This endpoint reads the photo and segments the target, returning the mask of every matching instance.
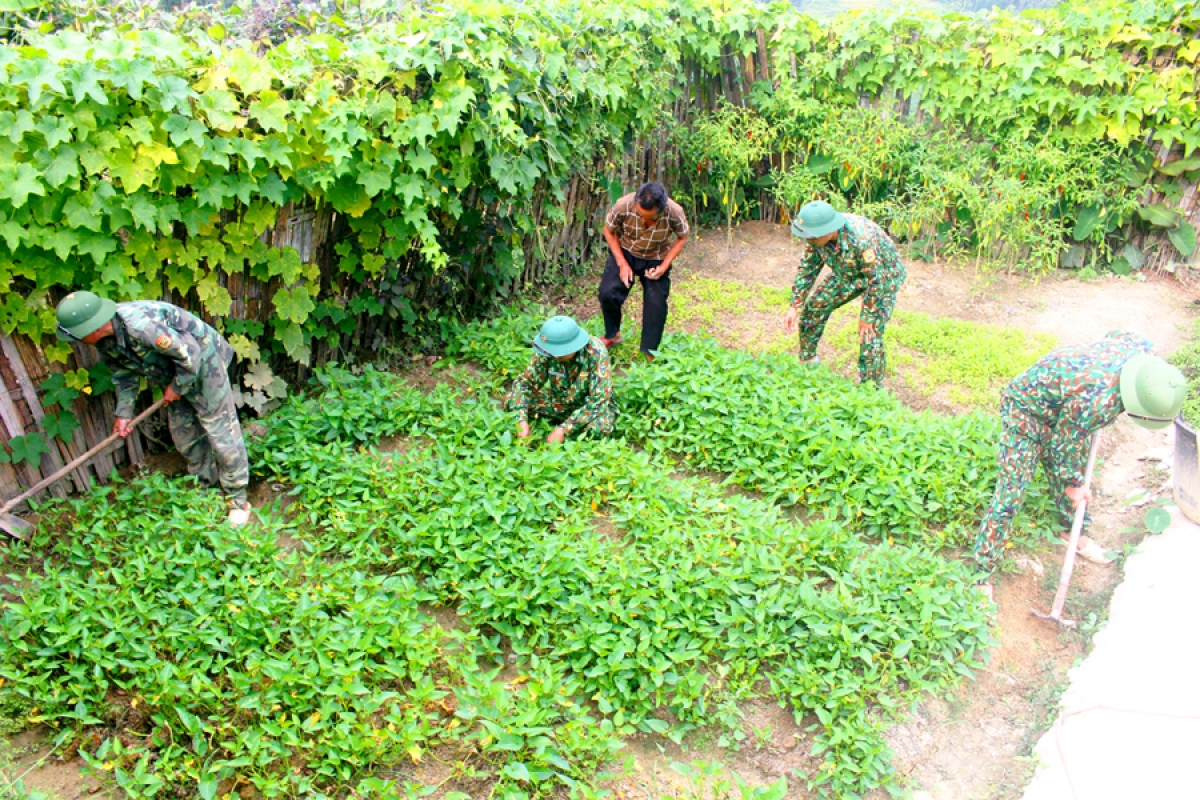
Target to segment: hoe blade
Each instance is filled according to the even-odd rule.
[[[33,525],[14,515],[6,514],[0,514],[0,528],[7,533],[15,538],[24,541],[27,537],[27,533],[33,529]]]

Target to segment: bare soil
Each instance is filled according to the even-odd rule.
[[[919,800],[999,800],[1018,797],[1032,774],[1031,746],[1054,719],[1057,696],[1065,686],[1065,671],[1087,652],[1092,632],[1105,616],[1109,596],[1121,578],[1120,567],[1078,562],[1066,614],[1082,623],[1075,632],[1034,617],[1030,609],[1048,610],[1056,587],[1062,549],[1049,543],[1034,551],[1014,554],[997,580],[996,644],[986,669],[951,693],[925,699],[887,735],[895,767]],[[1094,340],[1115,327],[1137,331],[1154,342],[1162,355],[1181,345],[1199,314],[1195,293],[1166,277],[1077,279],[1072,272],[1053,273],[1041,279],[979,272],[973,266],[908,261],[909,276],[899,298],[899,308],[1053,334],[1063,345]],[[682,796],[689,784],[670,764],[698,760],[721,762],[750,783],[766,784],[788,776],[790,798],[812,797],[794,771],[814,767],[808,724],[763,695],[741,706],[743,740],[734,748],[717,747],[717,733],[699,732],[679,746],[660,736],[639,735],[627,741],[630,773],[606,785],[619,800]],[[1171,441],[1121,420],[1103,433],[1091,534],[1102,546],[1120,552],[1140,541],[1142,509],[1126,507],[1126,498],[1136,489],[1167,494],[1169,474],[1138,457]],[[695,275],[756,286],[788,287],[803,251],[783,226],[750,222],[735,229],[732,249],[721,231],[697,232],[676,263],[674,282]],[[9,739],[10,746],[27,785],[61,800],[109,796],[93,778],[81,776],[78,756],[64,761],[48,756],[47,732],[34,728]],[[782,330],[783,306],[775,314],[756,308],[721,317],[712,325],[668,320],[668,329],[710,333],[729,346],[747,346],[765,329]],[[453,789],[485,797],[489,782],[454,776],[454,762],[470,761],[471,752],[440,752],[393,775],[442,785],[435,797]],[[595,299],[599,263],[590,274],[544,292],[543,299],[565,313],[587,318],[598,312]],[[415,359],[408,380],[423,389],[468,378],[434,369],[430,358]],[[286,488],[267,484],[251,488],[256,509],[286,500]],[[953,410],[892,385],[902,400],[916,407]],[[428,609],[439,624],[451,630],[459,624],[452,609]],[[626,307],[627,318],[640,319],[640,291],[635,288]],[[602,535],[621,536],[607,518],[598,515],[594,525]],[[147,467],[178,473],[182,464],[165,457]],[[404,450],[401,442],[388,442],[384,449]]]

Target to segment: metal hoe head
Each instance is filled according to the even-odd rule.
[[[27,537],[28,532],[32,530],[34,526],[30,523],[14,515],[8,514],[0,514],[0,529],[17,539],[24,541]]]
[[[1032,613],[1039,618],[1054,621],[1067,628],[1074,628],[1078,625],[1075,621],[1061,617],[1061,611],[1057,616],[1053,611],[1049,614],[1043,614],[1035,609],[1031,609]]]

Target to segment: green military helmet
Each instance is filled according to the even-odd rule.
[[[533,342],[534,348],[543,354],[552,357],[561,357],[577,352],[587,345],[590,337],[586,330],[579,326],[571,317],[563,316],[555,316],[544,323]]]
[[[1133,356],[1122,368],[1120,376],[1121,397],[1125,410],[1136,424],[1149,429],[1161,429],[1170,424],[1179,413],[1185,398],[1187,385],[1184,377],[1178,369],[1158,357],[1143,353]]]
[[[844,215],[838,212],[829,204],[823,201],[812,201],[802,207],[791,222],[791,230],[794,235],[800,238],[811,239],[819,238],[835,231],[844,226],[846,221]]]
[[[76,339],[80,340],[101,328],[114,317],[117,307],[115,302],[88,291],[71,292],[58,304],[56,312],[58,328],[58,339],[65,341]]]

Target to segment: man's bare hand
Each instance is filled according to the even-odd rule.
[[[872,340],[876,337],[876,330],[874,325],[860,320],[858,325],[860,346]]]
[[[645,272],[645,277],[651,280],[657,280],[663,276],[670,270],[670,263],[663,263],[656,267],[649,269]]]
[[[565,440],[565,431],[560,427],[556,427],[545,441],[552,444],[561,443]]]
[[[168,405],[180,399],[181,395],[174,389],[173,385],[168,385],[164,390],[163,398],[164,403]]]
[[[631,287],[634,279],[634,274],[632,269],[627,262],[623,260],[618,264],[620,281],[628,288]]]
[[[1092,495],[1089,488],[1084,487],[1068,487],[1065,491],[1066,496],[1072,501],[1074,507],[1078,508],[1082,502],[1086,502],[1090,504],[1092,501]]]
[[[785,316],[785,331],[790,334],[796,332],[799,313],[799,309],[793,306],[789,308]]]
[[[520,439],[528,438],[531,434],[530,427],[527,422],[519,422],[517,428],[517,437]]]
[[[116,434],[123,439],[133,432],[134,428],[131,418],[121,418],[119,417],[115,419],[112,432]]]

